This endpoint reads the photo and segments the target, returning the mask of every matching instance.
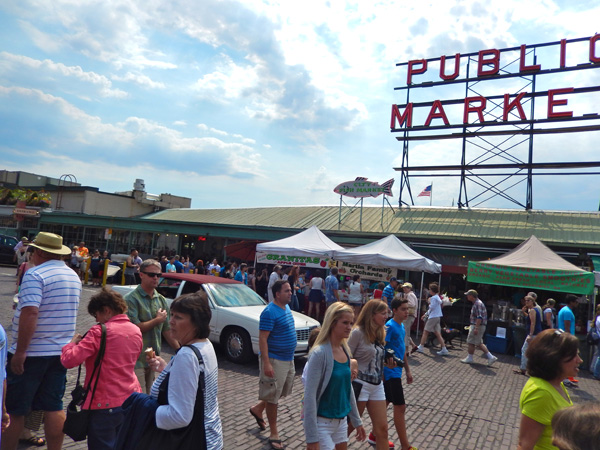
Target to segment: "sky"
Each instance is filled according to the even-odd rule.
[[[108,192],[131,190],[136,179],[143,179],[148,193],[168,193],[192,198],[192,208],[227,208],[340,204],[340,197],[332,191],[336,185],[362,176],[380,183],[395,178],[391,205],[398,205],[402,145],[390,131],[391,105],[405,103],[405,92],[394,88],[406,86],[406,67],[396,65],[410,60],[593,36],[598,30],[600,4],[596,1],[513,0],[408,2],[395,0],[349,1],[204,0],[195,2],[176,0],[52,0],[5,0],[0,3],[0,169],[25,171],[55,177],[71,173],[79,183]],[[600,199],[599,175],[557,176],[534,177],[533,209],[597,211]],[[599,131],[534,137],[534,162],[597,161]],[[459,164],[461,155],[461,140],[416,141],[409,145],[410,165]],[[460,199],[458,177],[410,178],[414,205],[429,206],[430,199],[416,195],[433,182],[431,205],[451,207]],[[538,89],[600,85],[600,68],[562,74],[538,80]],[[569,96],[569,107],[557,106],[558,111],[572,110],[575,116],[600,112],[599,93]],[[498,196],[488,199],[476,183],[469,185],[470,206],[523,209],[518,204]],[[465,97],[464,86],[411,90],[411,101]],[[567,64],[574,65],[589,62],[586,43],[568,46]],[[514,177],[499,186],[522,204],[525,200],[525,183]],[[516,78],[486,88],[484,95],[500,95],[520,89]],[[538,52],[544,67],[556,66],[557,48]],[[463,113],[448,109],[449,121],[459,124]],[[545,115],[545,99],[536,103],[536,117]],[[382,205],[382,197],[364,200],[367,206]],[[436,68],[414,80],[435,79]],[[475,145],[468,155],[469,161],[481,158]],[[344,197],[344,204],[355,205],[355,199]],[[522,150],[514,150],[518,159],[526,158]],[[415,115],[416,125],[425,118]],[[462,72],[467,59],[461,59]]]

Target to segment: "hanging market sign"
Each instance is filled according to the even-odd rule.
[[[360,275],[361,278],[366,280],[383,281],[388,281],[393,276],[391,268],[376,267],[376,266],[351,263],[340,261],[336,261],[339,272],[340,275],[347,276]]]
[[[257,263],[278,265],[296,265],[300,267],[319,268],[326,268],[329,266],[331,259],[327,257],[309,257],[289,255],[283,255],[270,253],[258,252],[256,254],[256,259]]]
[[[338,194],[354,198],[377,197],[382,194],[393,196],[392,191],[392,187],[394,183],[394,179],[391,179],[381,184],[381,185],[377,182],[368,181],[368,179],[363,177],[357,177],[356,180],[343,182],[334,188],[334,192]]]
[[[590,272],[584,272],[560,270],[528,268],[517,268],[478,262],[469,262],[467,278],[469,282],[476,283],[492,284],[528,288],[535,288],[554,291],[588,295],[592,293],[594,286],[594,275]]]
[[[557,122],[597,120],[598,111],[588,111],[576,117],[568,105],[569,96],[580,94],[588,96],[599,91],[600,86],[590,85],[576,88],[570,87],[551,88],[546,91],[536,91],[533,81],[533,92],[520,91],[514,94],[504,93],[500,95],[477,95],[464,98],[417,102],[411,101],[400,105],[392,104],[390,127],[392,132],[446,130],[444,134],[399,139],[413,140],[439,138],[463,138],[464,132],[447,132],[451,129],[473,128],[468,136],[503,134],[507,131],[482,131],[482,126],[513,125],[527,123],[548,123],[552,125],[534,130],[536,134],[563,132],[590,131],[599,129],[600,125],[584,125],[569,127],[558,127]],[[406,86],[394,88],[400,90],[415,87],[428,88],[459,83],[476,83],[486,80],[552,74],[600,68],[600,33],[590,37],[573,39],[501,49],[487,49],[472,53],[413,60],[396,65],[406,67]],[[546,97],[546,117],[541,119],[528,118],[524,107],[526,101],[536,97]],[[580,44],[586,46],[587,61],[569,61],[584,52],[573,47]],[[501,110],[501,118],[491,118],[486,121],[484,117],[491,110]],[[537,57],[543,55],[547,56],[542,63],[537,63]],[[418,125],[412,123],[416,115],[419,121]],[[527,133],[535,134],[531,129]],[[421,80],[415,84],[414,79]]]

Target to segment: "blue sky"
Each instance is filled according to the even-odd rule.
[[[109,192],[130,190],[136,178],[144,179],[148,192],[189,196],[195,208],[297,205],[337,205],[340,199],[332,190],[340,183],[361,176],[380,183],[396,177],[392,204],[397,204],[401,147],[389,130],[391,104],[403,102],[403,95],[393,88],[405,85],[406,73],[395,65],[408,60],[590,36],[597,31],[599,3],[535,0],[418,2],[378,1],[211,1],[54,1],[6,0],[0,4],[0,168],[22,170],[56,177],[73,173],[79,182]],[[540,177],[534,180],[534,209],[597,210],[600,199],[598,176]],[[535,138],[535,161],[597,160],[598,132]],[[457,142],[440,141],[411,144],[411,164],[458,163],[461,157]],[[458,197],[458,178],[435,178],[432,205],[449,207]],[[548,86],[553,88],[600,84],[600,70],[595,69],[553,78]],[[599,112],[600,97],[591,95],[569,101],[576,115]],[[573,64],[587,62],[586,48],[574,46],[568,56]],[[433,180],[420,178],[411,181],[414,196]],[[421,94],[423,102],[448,93],[431,89]],[[494,199],[481,206],[517,207],[503,199]],[[517,185],[510,194],[524,202],[524,184]],[[429,198],[415,198],[416,205],[429,205]],[[381,197],[364,204],[380,205]],[[492,93],[504,94],[506,84]]]

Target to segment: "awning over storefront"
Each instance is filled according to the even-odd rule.
[[[500,285],[527,288],[535,288],[553,291],[587,295],[593,293],[594,281],[594,275],[590,272],[583,270],[560,257],[532,235],[531,237],[506,254],[490,260],[481,262],[469,262],[467,278],[469,282]]]

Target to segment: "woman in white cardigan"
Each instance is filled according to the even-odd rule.
[[[327,309],[321,330],[310,353],[302,378],[304,386],[304,426],[308,450],[346,450],[348,441],[347,420],[348,415],[357,432],[357,440],[362,441],[367,438],[357,409],[355,397],[351,385],[351,356],[346,342],[354,321],[354,315],[351,307],[341,302],[335,302]]]

